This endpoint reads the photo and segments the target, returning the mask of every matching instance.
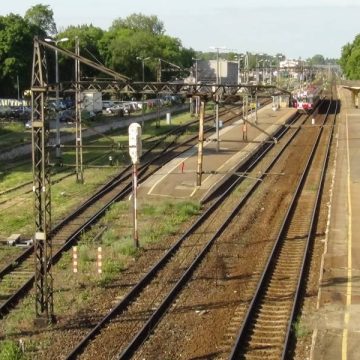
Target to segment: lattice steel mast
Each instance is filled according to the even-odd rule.
[[[87,88],[128,93],[143,93],[157,95],[163,93],[181,94],[189,96],[202,96],[206,98],[213,98],[218,95],[231,96],[236,95],[239,89],[244,88],[250,89],[256,92],[263,91],[272,96],[286,93],[291,95],[288,91],[271,86],[250,85],[202,84],[193,85],[177,83],[135,83],[125,76],[85,58],[81,57],[78,50],[76,54],[36,38],[34,42],[34,49],[31,91],[32,113],[32,149],[35,228],[34,242],[35,252],[35,267],[36,324],[48,324],[54,320],[52,262],[51,223],[51,203],[50,180],[49,151],[48,141],[49,137],[49,121],[45,115],[47,91],[55,91],[55,87],[48,85],[45,52],[46,48],[56,51],[75,60],[76,64],[76,81],[68,83],[68,88],[76,91],[76,108],[77,114],[76,147],[79,163],[83,145],[78,140],[81,136],[80,92]],[[80,81],[80,63],[85,64],[114,78],[112,80],[104,81],[94,81],[88,82]],[[77,180],[83,182],[82,169],[78,169],[77,174]]]
[[[45,52],[36,38],[34,44],[32,79],[31,91],[32,113],[32,148],[33,180],[35,223],[34,248],[35,254],[35,293],[36,301],[35,305],[36,315],[35,323],[44,325],[52,321],[54,316],[53,307],[53,279],[51,270],[52,250],[52,245],[50,240],[51,222],[51,202],[50,179],[49,152],[47,148],[49,136],[49,122],[46,117],[45,110],[47,91],[47,74]]]

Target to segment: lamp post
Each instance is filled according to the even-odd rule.
[[[242,82],[241,65],[241,61],[246,59],[244,54],[240,54],[236,56],[238,61],[238,84],[241,84]],[[245,66],[244,67],[245,69]]]
[[[258,55],[260,58],[263,54],[261,53],[259,54],[255,54],[255,58],[256,74],[256,80],[257,84],[259,84],[260,76],[259,68],[260,64],[260,62],[263,60],[259,59],[258,61]]]
[[[56,93],[56,106],[58,106],[59,98],[59,73],[58,56],[58,52],[56,48],[55,53],[55,71]],[[56,118],[56,158],[60,158],[61,157],[61,153],[60,144],[61,144],[60,137],[60,128],[59,117],[57,113]],[[47,42],[53,42],[57,47],[58,43],[69,41],[68,40],[70,39],[65,37],[57,40],[49,38],[45,38],[46,43]]]
[[[219,152],[220,148],[220,146],[219,141],[220,143],[219,134],[219,95],[216,95],[215,98],[216,105],[215,106],[215,115],[216,135],[216,151]],[[221,82],[220,67],[219,60],[220,50],[224,50],[227,48],[225,47],[209,47],[217,51],[217,60],[216,79],[216,83],[218,86]]]
[[[145,80],[145,61],[150,59],[150,57],[142,58],[144,57],[136,57],[136,59],[142,62],[142,81],[144,84]],[[144,120],[145,115],[144,98],[144,92],[142,95],[142,128],[144,125],[145,118]]]
[[[198,80],[198,60],[201,60],[197,58],[193,58],[191,59],[195,61],[195,84],[197,84]]]
[[[136,59],[142,62],[142,82],[145,82],[145,61],[150,59],[150,57],[143,58],[138,56],[137,58],[136,56]]]

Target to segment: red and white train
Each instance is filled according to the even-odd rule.
[[[322,88],[319,86],[310,85],[312,86],[310,86],[304,90],[298,92],[293,95],[293,104],[295,108],[302,112],[309,112],[313,110],[320,99]]]

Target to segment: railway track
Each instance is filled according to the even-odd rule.
[[[192,281],[173,306],[170,312],[162,316],[160,323],[155,330],[146,332],[146,343],[133,355],[133,359],[154,358],[177,358],[180,354],[184,358],[204,358],[223,359],[228,357],[236,338],[237,329],[241,326],[248,304],[253,295],[263,267],[261,263],[262,258],[266,262],[268,251],[268,246],[272,241],[268,238],[270,230],[267,226],[281,227],[275,221],[265,227],[265,242],[258,231],[244,231],[244,223],[236,230],[228,232],[227,236],[221,236],[217,242],[216,248],[206,258],[217,258],[217,249],[223,248],[224,252],[219,250],[223,257],[219,269],[225,271],[220,285],[221,289],[217,291],[215,286],[213,281],[204,281],[203,278],[208,276],[218,268],[204,265],[197,275],[197,279]],[[311,127],[310,118],[305,125],[297,140],[274,165],[275,172],[290,160],[289,154],[297,153],[297,172],[281,177],[288,188],[287,191],[279,191],[270,186],[273,181],[267,181],[267,185],[261,186],[250,200],[247,207],[237,216],[229,227],[236,227],[236,223],[249,212],[249,219],[252,224],[257,223],[260,227],[261,215],[256,219],[251,213],[251,209],[256,207],[257,201],[270,190],[271,194],[268,200],[277,204],[276,196],[280,198],[291,194],[296,184],[296,179],[304,161],[298,161],[306,156],[305,148],[311,148],[318,127]],[[251,243],[260,245],[263,254],[247,253],[247,256],[257,256],[261,262],[244,260],[239,271],[239,254],[243,254],[247,246],[252,247]],[[237,279],[244,279],[237,282],[237,286],[230,288],[241,294],[235,295],[231,294],[227,302],[224,297],[230,294],[224,295],[226,284],[230,284]],[[223,330],[216,340],[212,337],[208,339],[203,338],[217,332],[217,327]],[[280,220],[285,208],[275,206],[274,210]],[[248,236],[247,245],[239,244],[243,233]],[[272,168],[260,166],[261,172],[265,175]],[[205,315],[196,315],[194,310],[200,307]],[[131,358],[120,352],[115,358]],[[265,183],[269,177],[258,178],[257,182]],[[257,177],[257,172],[246,174],[250,178]],[[300,143],[303,151],[294,151]],[[221,313],[220,308],[225,312],[219,319],[216,314]],[[266,359],[265,353],[258,359]],[[222,324],[223,316],[228,319]],[[331,127],[324,127],[325,131],[333,128]],[[209,290],[204,286],[203,282],[207,283]],[[202,347],[201,342],[209,345]],[[115,336],[112,343],[117,343]],[[87,353],[85,359],[91,358]],[[207,293],[212,295],[207,299]],[[209,331],[204,329],[209,325]],[[188,353],[187,347],[192,348]],[[249,263],[254,265],[249,268]],[[229,250],[229,244],[233,245]],[[216,291],[219,297],[215,297]],[[200,330],[194,332],[194,328]],[[109,342],[106,346],[112,346]],[[200,284],[196,288],[196,283]],[[241,234],[239,238],[239,229]],[[244,358],[240,356],[236,358]]]
[[[143,140],[143,149],[154,147],[152,146],[160,141],[165,141],[170,135],[178,133],[182,130],[186,131],[186,129],[198,123],[198,119],[190,121],[183,125],[178,126],[159,135],[153,135],[148,137]],[[17,195],[23,195],[28,194],[32,192],[32,188],[28,186],[32,185],[32,180],[21,183],[22,184],[0,191],[0,197],[13,193],[23,188],[29,187],[28,189]],[[15,165],[6,169],[5,171],[8,172],[20,166],[28,165],[30,160],[25,162],[21,161],[18,165]],[[53,184],[57,183],[66,178],[76,173],[73,171],[68,174],[59,177],[51,183]],[[101,155],[95,157],[87,162],[84,166],[88,166],[95,162],[105,155]],[[210,124],[213,120],[213,116],[207,116],[205,120],[205,124]],[[71,168],[65,167],[58,172],[54,172],[52,176],[59,174]],[[225,109],[220,112],[219,116],[225,115],[229,110]],[[10,199],[0,200],[0,205],[6,203]]]
[[[84,358],[88,359],[92,358],[103,359],[115,357],[121,359],[130,359],[167,311],[178,295],[190,279],[193,273],[210,250],[214,243],[256,188],[262,182],[260,177],[257,182],[251,181],[252,185],[240,200],[236,197],[228,197],[246,177],[234,176],[232,185],[225,185],[227,189],[197,221],[169,250],[119,303],[88,333],[68,355],[66,359],[74,359],[80,356],[86,350]],[[273,143],[267,143],[255,157],[248,163],[244,173],[250,173],[274,145]],[[289,130],[292,134],[284,146],[266,167],[270,168],[300,129],[301,128]],[[277,138],[282,136],[283,132],[276,135]],[[267,176],[265,170],[262,176]]]
[[[299,180],[296,191],[290,204],[274,245],[247,312],[237,337],[229,359],[285,359],[290,357],[293,326],[298,312],[311,254],[312,242],[316,226],[316,221],[325,173],[333,131],[335,118],[329,127],[320,127],[317,137],[302,175]],[[322,124],[326,123],[330,109],[336,107],[335,114],[337,110],[337,102],[330,104],[328,112]]]
[[[114,178],[107,183],[95,194],[59,224],[53,228],[51,235],[53,247],[53,256],[52,263],[55,264],[60,258],[63,252],[69,249],[82,233],[88,229],[100,219],[106,211],[114,202],[118,201],[128,195],[131,190],[131,165],[129,165]],[[34,248],[31,246],[14,259],[0,271],[0,318],[7,314],[10,310],[20,299],[24,297],[31,288],[34,280],[33,270],[34,271],[33,259],[31,258]],[[188,126],[184,125],[176,129],[172,130],[170,134],[165,134],[155,141],[142,156],[142,165],[139,167],[138,174],[140,181],[144,180],[157,170],[165,163],[176,157],[196,144],[198,136],[191,136],[183,142],[178,144],[177,140],[186,130]],[[239,117],[236,115],[232,115],[223,120],[230,123]],[[164,143],[169,135],[172,137],[171,141],[165,144]],[[206,131],[211,131],[213,127],[210,125]],[[211,116],[207,121],[212,121]]]

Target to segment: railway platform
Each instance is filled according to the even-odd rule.
[[[170,162],[139,186],[138,194],[140,199],[148,196],[152,197],[184,199],[192,199],[202,202],[209,198],[213,192],[233,174],[239,166],[245,162],[254,154],[261,144],[275,133],[278,128],[286,123],[289,118],[295,114],[296,109],[290,108],[281,108],[275,111],[270,104],[258,110],[256,127],[247,124],[246,139],[244,139],[243,126],[243,120],[239,118],[234,124],[223,128],[219,132],[219,144],[217,144],[215,134],[205,139],[203,153],[203,169],[201,186],[196,186],[197,174],[197,146],[196,146]],[[255,113],[252,118],[249,115],[248,122],[255,122]]]
[[[313,337],[312,335],[311,360],[351,360],[360,359],[360,234],[360,164],[359,160],[360,150],[360,109],[356,108],[351,98],[351,93],[339,85],[338,90],[341,101],[341,111],[338,120],[338,130],[336,140],[336,156],[327,234],[325,240],[325,251],[323,255],[316,309],[315,313],[309,315],[309,323],[312,327]]]

